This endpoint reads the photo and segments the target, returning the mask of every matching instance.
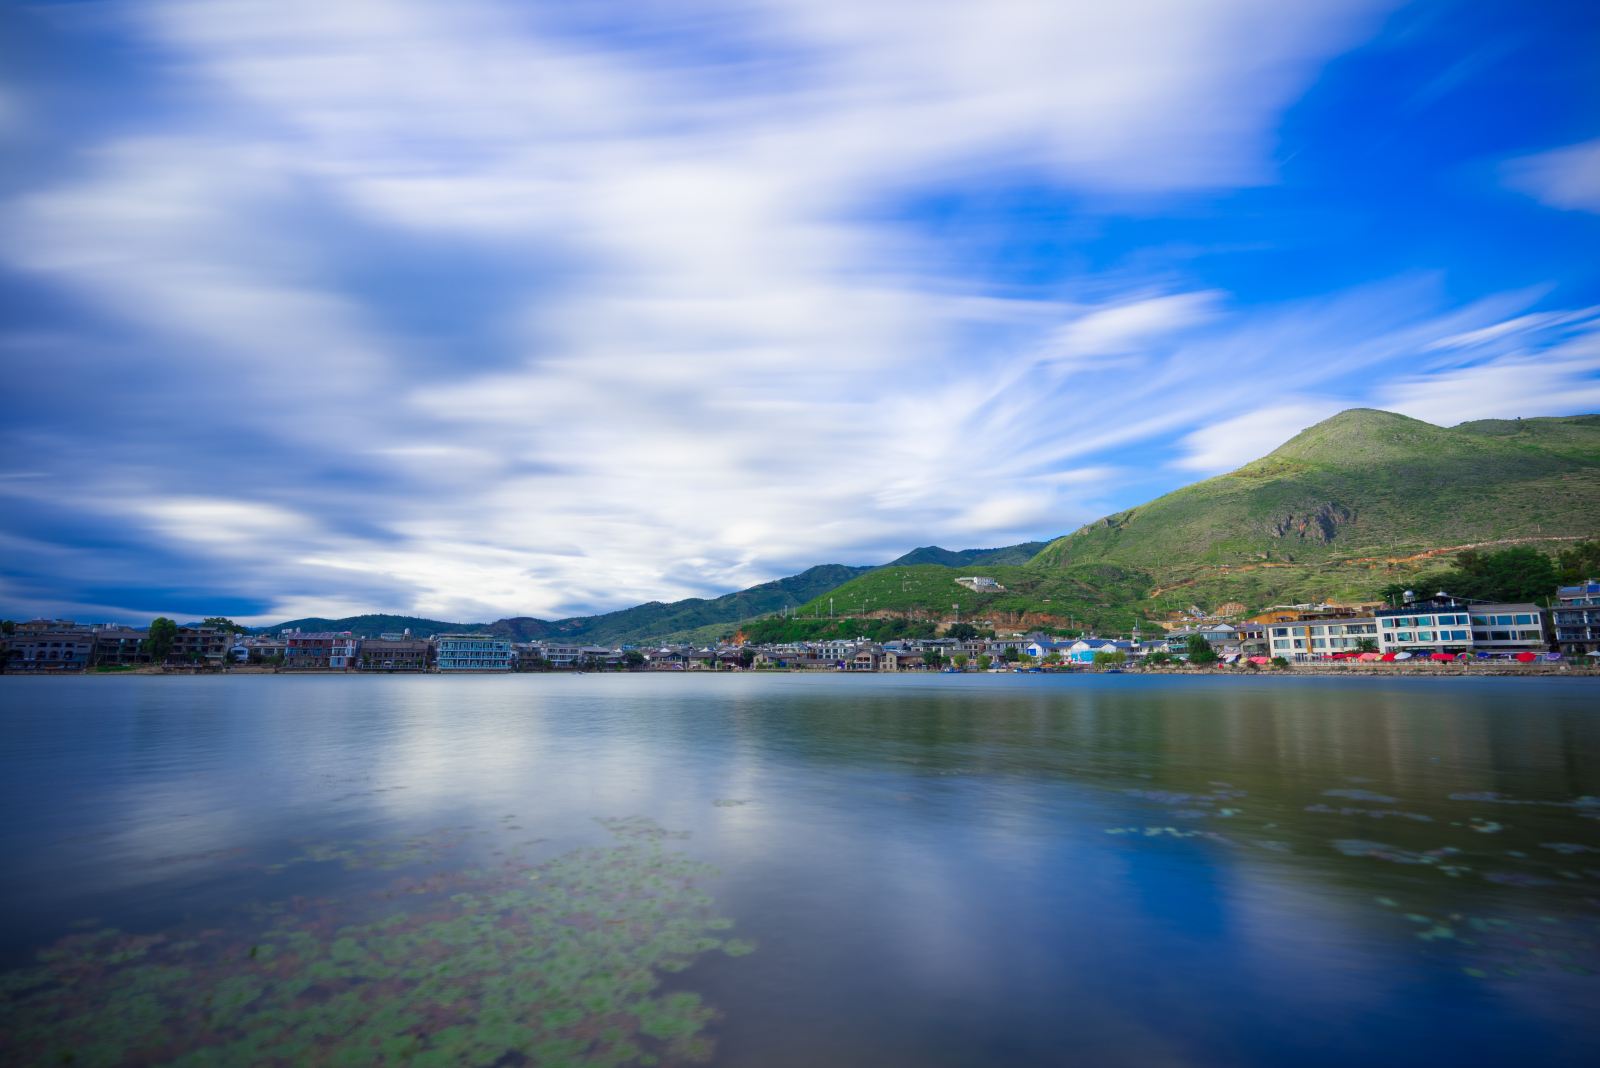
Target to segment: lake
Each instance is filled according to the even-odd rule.
[[[1590,679],[1380,679],[1082,676],[589,675],[0,679],[0,1063],[754,1065],[1591,1065],[1600,1059],[1600,686]]]

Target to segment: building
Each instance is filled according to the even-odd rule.
[[[432,646],[426,639],[386,636],[376,639],[364,639],[358,644],[357,663],[359,670],[366,672],[423,672],[429,669],[432,651]]]
[[[21,624],[6,641],[5,671],[12,673],[80,673],[88,668],[95,650],[94,632],[68,624],[68,629],[25,628]]]
[[[441,672],[508,672],[511,668],[511,640],[482,634],[446,634],[436,636],[435,640],[437,669]]]
[[[131,666],[150,663],[151,657],[144,644],[148,637],[148,632],[127,627],[113,626],[100,629],[94,632],[94,650],[93,661],[96,665],[115,666]]]
[[[1479,652],[1544,652],[1550,647],[1544,626],[1544,611],[1538,606],[1531,603],[1481,603],[1472,605],[1470,610],[1472,629],[1473,648]]]
[[[1558,588],[1557,603],[1551,614],[1555,639],[1562,653],[1579,656],[1600,651],[1600,581],[1592,578],[1578,585]]]
[[[219,665],[223,662],[232,643],[233,635],[229,632],[218,628],[201,626],[197,627],[179,626],[176,631],[168,660]]]
[[[1406,603],[1397,608],[1379,608],[1374,614],[1378,627],[1379,648],[1381,652],[1405,652],[1414,654],[1455,653],[1471,651],[1473,640],[1470,603],[1466,600],[1441,592],[1432,598],[1416,599],[1409,594]]]
[[[355,665],[357,641],[350,632],[318,632],[312,633],[286,632],[284,636],[284,667],[291,670],[345,670]]]
[[[1370,642],[1370,651],[1378,651],[1382,648],[1378,638],[1379,625],[1376,616],[1360,616],[1338,617],[1315,616],[1305,619],[1268,625],[1269,655],[1295,661],[1323,658],[1336,654],[1361,651],[1364,643]]]

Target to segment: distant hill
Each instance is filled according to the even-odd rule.
[[[685,636],[703,641],[737,629],[738,623],[788,609],[800,615],[901,615],[924,618],[992,619],[999,623],[1122,629],[1175,608],[1238,601],[1252,608],[1286,602],[1372,599],[1384,585],[1439,568],[1443,556],[1467,547],[1522,543],[1553,551],[1600,532],[1600,415],[1467,422],[1448,429],[1378,409],[1350,409],[1306,430],[1260,460],[1091,523],[1061,539],[989,549],[918,548],[879,568],[827,565],[716,598],[654,602],[615,612],[552,621],[520,617],[475,625],[387,615],[298,620],[279,625],[373,634],[410,628],[417,635],[477,629],[514,638],[609,644]],[[955,582],[979,569],[1004,589],[979,593]]]
[[[417,617],[377,614],[366,614],[338,619],[313,617],[291,620],[265,627],[254,628],[256,633],[274,633],[286,629],[296,629],[307,632],[328,631],[336,632],[349,631],[361,637],[375,637],[383,633],[400,633],[409,628],[415,637],[430,637],[437,634],[464,631],[482,631],[486,624],[454,623]]]
[[[1254,604],[1276,599],[1369,596],[1396,576],[1421,570],[1433,555],[1470,545],[1524,542],[1556,550],[1564,541],[1600,532],[1600,415],[1481,421],[1445,428],[1385,411],[1354,408],[1307,429],[1270,454],[1227,474],[1179,489],[1144,505],[1103,518],[1051,543],[1029,566],[1040,568],[1109,564],[1143,571],[1153,579],[1155,597],[1172,592],[1165,605],[1223,598]]]
[[[1088,620],[1099,628],[1126,627],[1131,619],[1158,618],[1171,609],[1238,601],[1252,608],[1286,602],[1375,599],[1382,586],[1437,568],[1449,553],[1474,545],[1528,544],[1552,551],[1600,531],[1600,416],[1476,421],[1446,429],[1382,410],[1352,409],[1307,429],[1270,454],[1225,475],[1188,486],[1132,509],[1103,518],[1047,545],[1023,567],[984,566],[1006,590],[992,593],[968,591],[954,582],[972,565],[886,567],[830,591],[834,613],[987,616],[999,621]],[[801,607],[800,614],[827,613],[826,599]]]
[[[550,620],[519,616],[486,623],[456,623],[406,616],[371,614],[335,619],[309,617],[255,629],[259,632],[273,632],[294,627],[306,631],[348,631],[364,637],[410,629],[415,637],[462,631],[488,633],[520,641],[544,640],[601,644],[636,642],[696,628],[728,624],[798,606],[873,568],[830,564],[815,566],[800,573],[712,599],[692,598],[669,603],[653,602],[601,615]]]
[[[601,615],[546,621],[524,617],[503,620],[488,625],[486,630],[522,641],[549,640],[582,643],[631,643],[715,624],[727,624],[797,606],[871,569],[869,566],[818,565],[798,574],[711,599],[692,598],[669,603],[653,602]]]
[[[935,546],[928,546],[915,549],[885,566],[902,566],[932,564],[948,567],[968,567],[978,565],[988,565],[1025,564],[1049,544],[1045,542],[1027,542],[1015,545],[991,549],[967,549],[955,551]]]

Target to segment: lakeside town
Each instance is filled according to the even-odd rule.
[[[1593,667],[1600,659],[1600,579],[1555,589],[1550,605],[1484,602],[1444,593],[1420,597],[1410,590],[1394,604],[1355,605],[1309,604],[1278,606],[1245,618],[1245,606],[1230,602],[1208,614],[1197,607],[1164,625],[1160,635],[1066,635],[1038,631],[1001,633],[980,623],[943,622],[927,637],[754,642],[741,632],[712,644],[583,645],[544,641],[520,642],[488,633],[450,633],[416,637],[409,631],[366,636],[347,631],[251,633],[218,619],[186,626],[161,618],[146,628],[45,619],[6,624],[0,648],[6,674],[81,674],[87,672],[312,672],[468,674],[553,671],[735,671],[758,670],[866,672],[1111,670],[1172,665],[1260,668],[1413,663]]]

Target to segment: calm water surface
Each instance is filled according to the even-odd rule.
[[[0,679],[0,1063],[220,1063],[887,1065],[1589,1065],[1600,1063],[1600,695],[1594,680],[1381,680],[1070,677],[590,676]]]

